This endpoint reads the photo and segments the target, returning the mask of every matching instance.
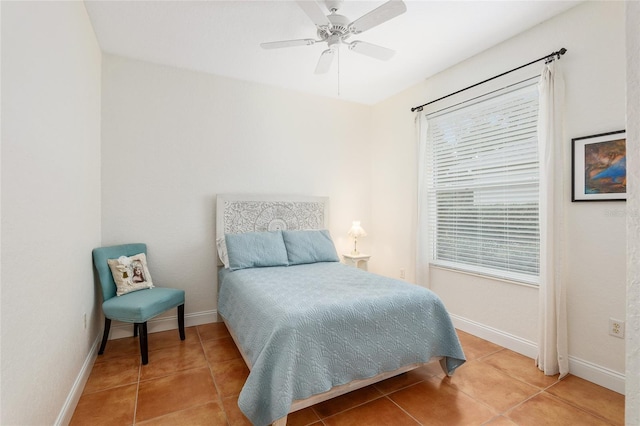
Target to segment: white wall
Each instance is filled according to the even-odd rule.
[[[66,419],[60,417],[65,406],[74,406],[76,402],[65,400],[73,388],[83,386],[75,382],[87,359],[98,332],[95,292],[90,251],[100,243],[100,93],[101,53],[82,2],[1,2],[2,66],[1,70],[2,150],[1,175],[2,288],[1,425],[52,424]],[[83,313],[88,315],[88,328],[84,330]]]
[[[174,286],[186,290],[186,318],[216,310],[215,196],[223,193],[299,194],[330,196],[330,230],[339,249],[348,250],[347,232],[353,219],[361,219],[365,228],[370,221],[370,107],[312,96],[231,79],[107,55],[103,57],[102,149],[102,236],[104,245],[126,242],[139,241],[148,243],[150,272],[160,286]]]
[[[374,107],[373,196],[372,200],[374,245],[373,255],[377,257],[376,271],[397,277],[400,268],[407,268],[408,280],[414,280],[415,262],[412,258],[416,210],[415,195],[416,166],[413,115],[410,108],[490,77],[564,47],[569,51],[560,61],[566,79],[566,152],[570,153],[571,138],[625,129],[625,23],[623,2],[586,2],[505,42],[453,67]],[[624,389],[625,354],[624,340],[608,336],[608,318],[625,318],[625,224],[626,206],[624,202],[571,203],[570,180],[571,160],[569,155],[565,160],[566,180],[558,183],[565,194],[567,218],[567,265],[569,348],[573,372],[585,376],[596,370],[612,381],[606,383],[596,377],[587,377],[619,391]],[[530,352],[537,338],[537,289],[433,268],[430,285],[443,299],[449,310],[468,327],[490,331],[518,341],[525,352]],[[541,68],[542,62],[521,72],[518,76],[535,75]]]

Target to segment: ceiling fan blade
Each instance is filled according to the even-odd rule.
[[[359,18],[352,22],[349,26],[353,34],[358,34],[383,23],[391,19],[404,13],[407,9],[405,3],[401,0],[390,0]]]
[[[298,0],[296,2],[302,10],[303,10],[316,26],[330,26],[331,24],[327,17],[322,10],[315,0]]]
[[[326,49],[328,50],[323,51],[320,57],[315,70],[315,74],[323,74],[328,72],[329,70],[335,54],[335,50],[331,49]]]
[[[349,49],[361,54],[374,58],[381,60],[389,60],[395,53],[395,51],[381,46],[362,41],[354,41],[349,44]]]
[[[313,45],[316,41],[313,39],[297,39],[295,40],[290,40],[270,42],[261,43],[260,46],[264,49],[274,49],[279,48],[299,46],[308,45]]]

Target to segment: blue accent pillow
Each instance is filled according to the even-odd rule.
[[[339,258],[328,230],[316,230],[294,231],[285,230],[282,233],[287,252],[288,260],[290,265],[315,263],[318,262],[339,262]]]
[[[252,232],[237,234],[225,234],[226,245],[229,262],[229,270],[236,270],[255,267],[288,266],[288,258],[281,230],[273,232]]]

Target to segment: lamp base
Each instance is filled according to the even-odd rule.
[[[358,250],[357,249],[357,237],[358,236],[354,237],[354,248],[351,252],[350,254],[355,256],[360,254]]]

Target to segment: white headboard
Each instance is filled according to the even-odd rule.
[[[223,237],[225,233],[262,232],[260,231],[290,230],[327,229],[329,225],[329,197],[300,196],[251,195],[230,194],[228,195],[218,195],[216,203],[216,239]]]

